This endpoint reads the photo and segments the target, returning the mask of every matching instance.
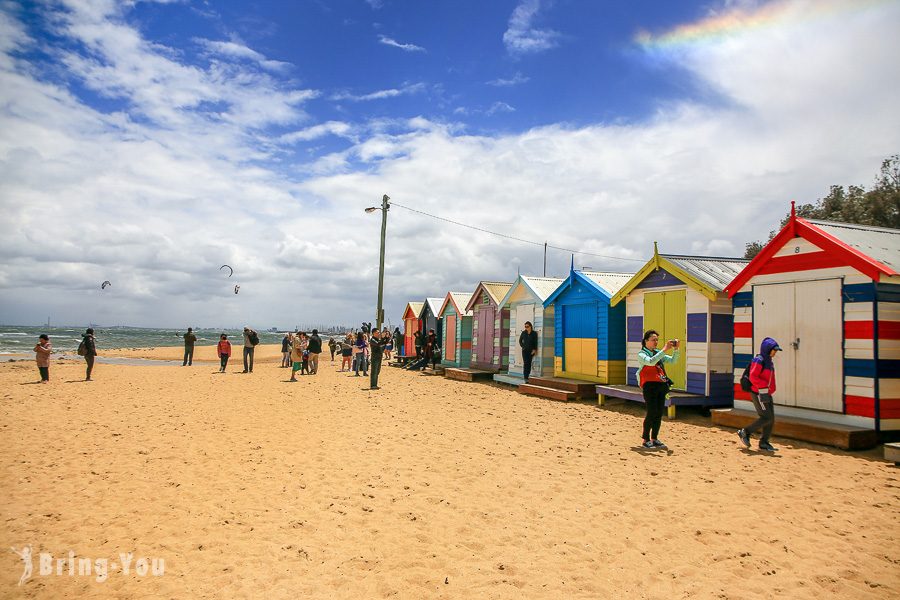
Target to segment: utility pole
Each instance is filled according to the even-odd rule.
[[[383,299],[384,273],[387,213],[390,207],[390,198],[385,194],[383,196],[381,208],[382,212],[382,218],[380,248],[380,254],[379,273],[376,320],[376,329],[381,329],[384,320]],[[365,212],[370,213],[380,209],[377,207],[370,207],[365,209]]]

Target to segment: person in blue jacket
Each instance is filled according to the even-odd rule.
[[[761,343],[759,354],[752,359],[748,376],[752,385],[750,395],[759,418],[751,425],[738,431],[738,436],[745,447],[750,448],[750,436],[758,430],[762,431],[759,443],[759,449],[764,451],[773,452],[777,449],[768,442],[773,429],[775,420],[773,396],[776,390],[775,370],[773,359],[777,352],[783,350],[772,337],[765,337]]]
[[[642,390],[647,412],[643,423],[642,446],[649,449],[667,449],[666,445],[658,439],[665,402],[671,383],[665,372],[664,364],[677,361],[679,340],[668,340],[662,350],[658,350],[659,334],[654,330],[648,330],[643,336],[642,347],[638,354],[638,383]],[[670,355],[665,353],[672,349],[676,350]]]

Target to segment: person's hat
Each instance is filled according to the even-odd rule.
[[[783,351],[783,349],[778,345],[776,345],[773,349],[777,351]]]

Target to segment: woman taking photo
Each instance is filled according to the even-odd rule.
[[[665,372],[664,363],[674,363],[678,357],[678,339],[667,341],[663,349],[658,350],[659,334],[654,330],[648,330],[643,336],[642,347],[638,354],[638,362],[639,366],[638,377],[646,407],[646,415],[643,423],[642,446],[649,449],[655,448],[667,449],[666,445],[658,439],[664,405],[671,383]],[[670,349],[676,349],[672,355],[666,354]]]

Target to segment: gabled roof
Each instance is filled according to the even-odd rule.
[[[690,287],[696,290],[711,300],[715,300],[718,294],[749,264],[750,260],[735,258],[709,257],[682,255],[673,255],[659,254],[657,244],[654,242],[654,255],[628,283],[619,290],[611,300],[613,306],[620,302],[643,281],[650,275],[660,269],[667,271]]]
[[[526,287],[542,303],[566,280],[558,278],[524,276],[520,275],[500,302],[500,306],[504,306],[508,304],[513,294],[519,285]]]
[[[576,280],[582,281],[587,287],[606,299],[610,299],[633,277],[634,273],[597,272],[585,271],[576,271],[572,269],[569,276],[544,302],[544,306],[548,306],[573,285]]]
[[[480,296],[479,291],[482,290],[487,293],[493,303],[498,306],[500,302],[513,285],[513,283],[481,281],[473,292],[469,301],[466,306],[466,310],[469,311],[473,309],[475,304],[477,304]]]
[[[827,253],[838,256],[850,266],[876,281],[883,275],[899,275],[895,267],[900,264],[900,230],[879,227],[806,219],[796,216],[793,201],[788,222],[782,229],[736,277],[725,289],[731,298],[773,258],[775,254],[793,238],[802,237]]]
[[[419,313],[419,318],[423,318],[424,313],[426,308],[430,308],[433,315],[438,316],[444,298],[426,298],[423,304],[422,308]]]
[[[472,294],[467,292],[448,292],[448,293],[444,300],[438,313],[438,316],[442,316],[449,302],[452,303],[457,313],[463,316],[472,316],[472,312],[464,309],[471,298]]]
[[[424,304],[423,302],[411,302],[413,301],[407,303],[406,307],[403,312],[403,319],[412,318],[418,318]],[[412,312],[411,316],[407,316]]]
[[[881,227],[850,224],[808,219],[806,221],[869,257],[896,271],[900,266],[900,230]]]

